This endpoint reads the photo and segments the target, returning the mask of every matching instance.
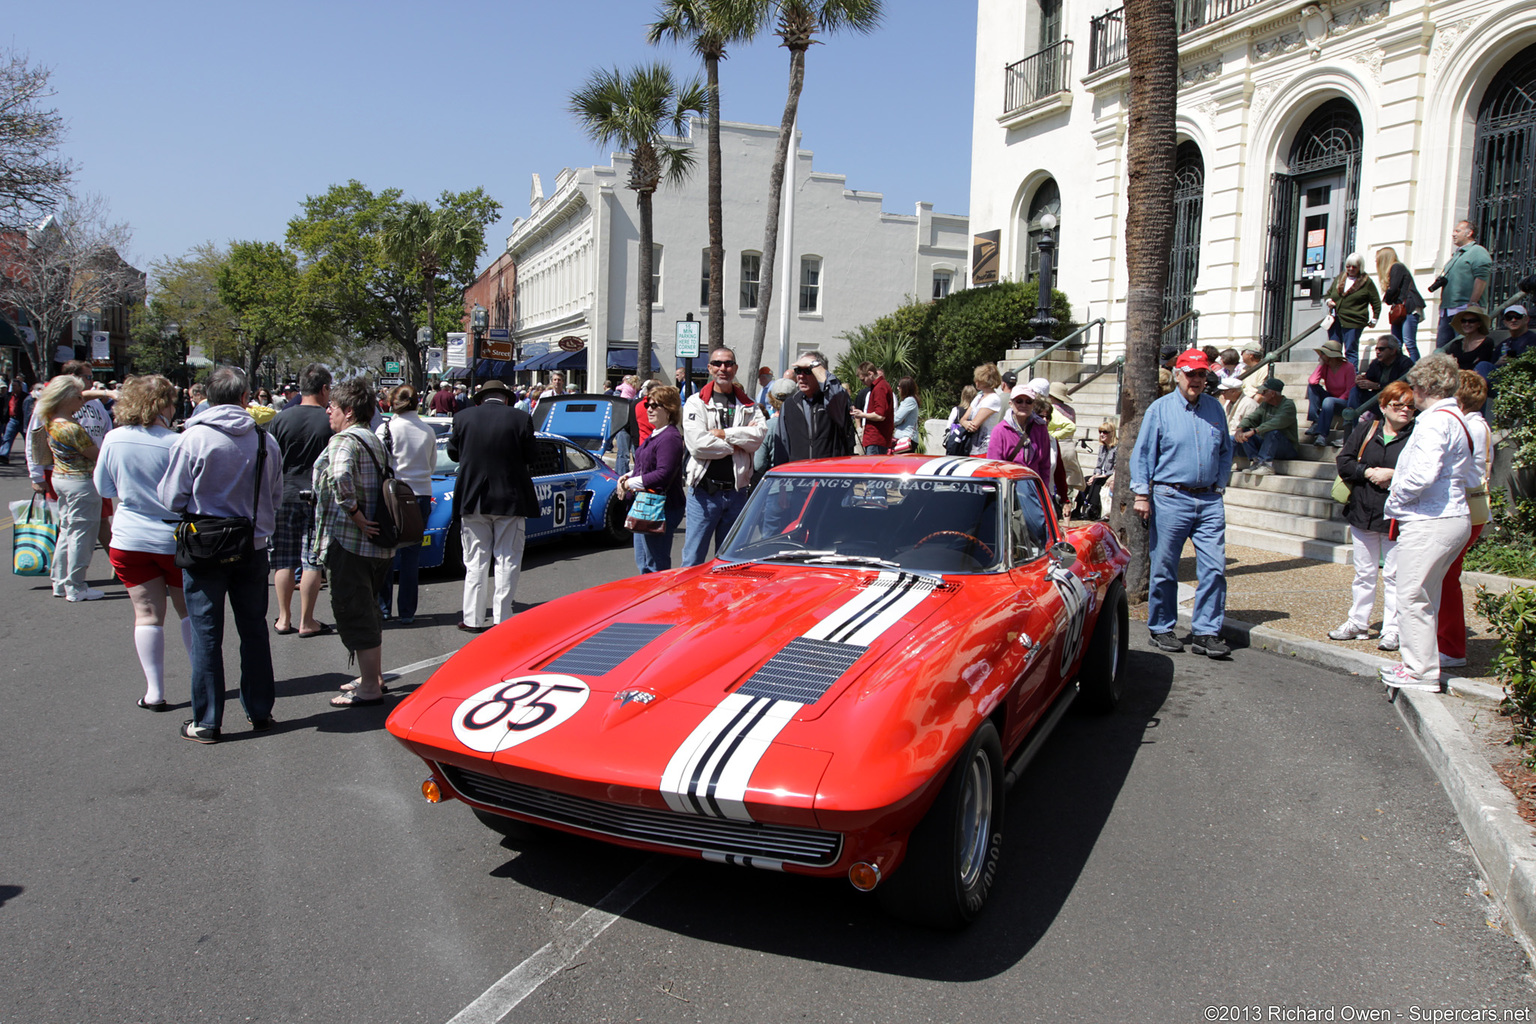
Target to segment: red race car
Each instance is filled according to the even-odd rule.
[[[1038,477],[1018,465],[978,459],[895,456],[800,462],[772,471],[758,484],[719,558],[703,566],[620,580],[543,604],[470,642],[391,713],[387,728],[430,766],[427,799],[462,799],[489,826],[505,832],[534,823],[627,846],[785,872],[847,877],[901,918],[957,928],[981,911],[1000,863],[1005,790],[1075,697],[1099,711],[1115,707],[1127,645],[1127,602],[1121,577],[1129,557],[1104,524],[1062,532]]]

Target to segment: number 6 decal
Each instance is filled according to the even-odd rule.
[[[555,674],[531,674],[507,679],[485,688],[462,702],[454,712],[453,725],[455,736],[467,748],[486,753],[493,753],[522,743],[554,728],[575,714],[586,702],[590,694],[589,686],[577,677]]]

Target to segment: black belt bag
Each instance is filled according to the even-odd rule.
[[[707,493],[714,494],[724,492],[731,492],[736,490],[735,484],[727,484],[712,480],[707,479],[700,482]]]
[[[255,429],[258,441],[252,516],[215,517],[183,512],[181,520],[176,523],[173,531],[176,542],[174,564],[181,569],[214,569],[243,564],[255,555],[255,517],[258,510],[266,451],[266,432],[259,424]]]

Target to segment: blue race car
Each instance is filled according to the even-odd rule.
[[[637,402],[614,395],[576,393],[560,395],[549,395],[541,398],[531,413],[536,430],[561,435],[600,459],[612,448],[616,433],[626,429],[632,439],[638,437]]]
[[[610,468],[565,437],[538,432],[532,474],[540,504],[539,517],[528,519],[526,537],[531,542],[577,533],[598,532],[614,543],[629,543],[631,535],[624,527],[626,508],[617,491],[618,476]],[[426,525],[419,565],[422,569],[441,566],[462,567],[461,533],[453,514],[453,495],[458,465],[446,452],[452,420],[446,417],[422,417],[437,433],[437,461],[432,480],[433,506]]]

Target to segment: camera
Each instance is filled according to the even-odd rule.
[[[313,490],[301,490],[299,493],[300,500],[308,504],[314,505],[317,501],[316,495]]]
[[[1428,285],[1428,291],[1432,293],[1438,291],[1446,285],[1448,279],[1443,275],[1439,275]]]

